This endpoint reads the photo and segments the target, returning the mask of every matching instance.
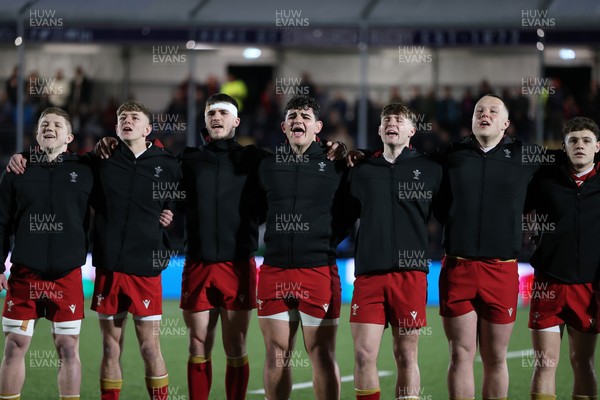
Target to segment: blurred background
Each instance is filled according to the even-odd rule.
[[[114,135],[117,107],[127,99],[141,100],[152,110],[153,138],[158,138],[174,153],[202,143],[203,114],[206,97],[218,92],[227,92],[240,101],[242,123],[237,132],[240,142],[270,148],[284,140],[279,126],[285,102],[295,94],[309,94],[320,100],[324,139],[345,141],[349,148],[379,148],[379,111],[388,102],[403,102],[417,114],[417,131],[412,144],[424,152],[469,135],[474,104],[481,95],[491,92],[503,97],[510,111],[511,125],[507,133],[553,148],[559,147],[562,122],[580,114],[600,121],[600,2],[593,0],[512,0],[499,2],[467,0],[442,1],[366,0],[245,1],[239,0],[115,0],[74,2],[67,0],[1,0],[0,11],[0,161],[5,165],[10,155],[35,145],[33,132],[40,112],[50,105],[64,108],[72,115],[76,137],[71,150],[81,153],[89,151],[100,137]],[[434,220],[431,225],[431,259],[441,258],[440,227]],[[170,232],[178,249],[183,249],[183,222],[179,217]],[[340,246],[340,257],[353,257],[351,240]],[[524,261],[531,252],[524,234]]]

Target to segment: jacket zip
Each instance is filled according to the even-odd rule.
[[[126,239],[127,229],[130,211],[132,204],[132,195],[133,187],[135,179],[135,175],[137,174],[137,158],[133,162],[133,170],[130,174],[130,182],[128,196],[128,203],[127,212],[123,224],[121,245],[118,258],[117,264],[114,269],[117,271],[122,271],[123,269],[121,264],[121,260],[122,256],[124,243]]]
[[[53,167],[50,167],[49,171],[50,175],[50,181],[49,179],[50,185],[49,189],[50,209],[51,215],[55,215],[54,212],[54,199],[53,194],[54,178]],[[53,235],[51,234],[47,236],[49,237],[48,244],[49,264],[50,274],[52,274],[53,268],[53,263],[52,242]]]
[[[293,198],[292,215],[295,215],[296,208],[297,192],[298,179],[299,167],[299,163],[296,162],[295,169],[293,184],[292,189],[293,189],[292,198]],[[290,248],[289,250],[291,266],[295,266],[294,261],[294,253],[293,249],[294,243],[294,230],[291,230],[290,235]]]
[[[218,230],[219,226],[218,219],[219,214],[218,210],[219,186],[220,162],[218,155],[215,153],[217,163],[217,169],[215,181],[215,228],[214,226],[215,238],[216,250],[215,259],[219,259],[219,249]]]
[[[395,209],[394,204],[395,206],[394,173],[394,163],[387,168],[390,174],[391,196],[391,201],[392,217],[390,221],[392,228],[392,234],[390,238],[391,242],[391,247],[394,251],[394,260],[397,260],[396,265],[400,268],[399,252],[396,246],[396,235],[395,224],[396,218],[395,213]]]
[[[476,252],[476,256],[479,257],[480,250],[481,236],[481,222],[483,210],[484,197],[485,193],[485,181],[486,167],[487,153],[483,153],[482,164],[481,186],[479,202],[479,207],[477,219],[477,237]]]

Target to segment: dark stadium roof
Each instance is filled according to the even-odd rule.
[[[305,0],[301,2],[286,0],[96,0],[92,1],[54,0],[0,0],[0,20],[16,20],[19,14],[28,19],[31,10],[53,10],[69,24],[88,24],[123,27],[144,25],[195,26],[233,25],[240,26],[275,26],[280,11],[285,11],[284,18],[301,19],[307,18],[311,26],[356,26],[361,25],[418,28],[431,28],[500,27],[505,28],[522,27],[522,17],[534,18],[535,10],[542,13],[538,15],[555,22],[555,29],[573,29],[598,28],[600,24],[600,2],[596,0],[499,0],[493,1],[467,0]]]

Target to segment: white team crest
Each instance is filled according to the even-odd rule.
[[[318,164],[319,168],[318,172],[324,172],[325,170],[325,166],[327,165],[323,162],[319,162]]]
[[[146,309],[148,309],[150,302],[150,300],[146,299],[142,301]]]
[[[100,306],[102,301],[104,298],[105,297],[101,294],[98,294],[97,297],[97,306]]]
[[[326,313],[328,311],[329,305],[328,303],[325,303],[324,302],[323,307]]]
[[[413,177],[414,180],[420,180],[420,178],[419,178],[422,173],[421,172],[419,169],[413,171],[414,176]]]
[[[511,151],[509,149],[505,149],[504,151],[505,155],[505,158],[511,158]]]
[[[596,320],[593,318],[589,318],[589,319],[591,326],[595,326],[595,324]]]
[[[77,182],[78,174],[74,171],[70,173],[70,182],[75,183]]]
[[[537,321],[540,316],[541,315],[537,312],[534,312],[533,317],[534,317],[533,320],[536,321]]]
[[[414,321],[415,319],[416,321],[416,319],[418,312],[416,311],[411,311],[410,314]]]
[[[76,305],[73,304],[69,306],[69,308],[74,315],[76,309]]]
[[[7,304],[7,311],[10,311],[8,312],[12,311],[12,307],[14,304],[15,303],[11,300],[9,300]]]
[[[256,301],[258,305],[258,309],[262,309],[262,307],[263,301],[259,299],[256,300]]]
[[[512,316],[513,310],[513,308],[509,308],[508,310],[509,316]]]
[[[160,177],[160,173],[164,170],[159,166],[158,166],[156,167],[155,168],[155,172],[154,176],[158,178]]]
[[[357,311],[359,307],[356,303],[351,307],[353,311],[352,314],[353,316],[357,316]]]

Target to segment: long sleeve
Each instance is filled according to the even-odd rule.
[[[8,255],[10,248],[10,238],[14,221],[15,207],[15,198],[12,185],[15,175],[11,173],[4,172],[0,180],[0,254],[1,258],[0,265],[0,272],[4,273],[5,270],[4,263]]]

